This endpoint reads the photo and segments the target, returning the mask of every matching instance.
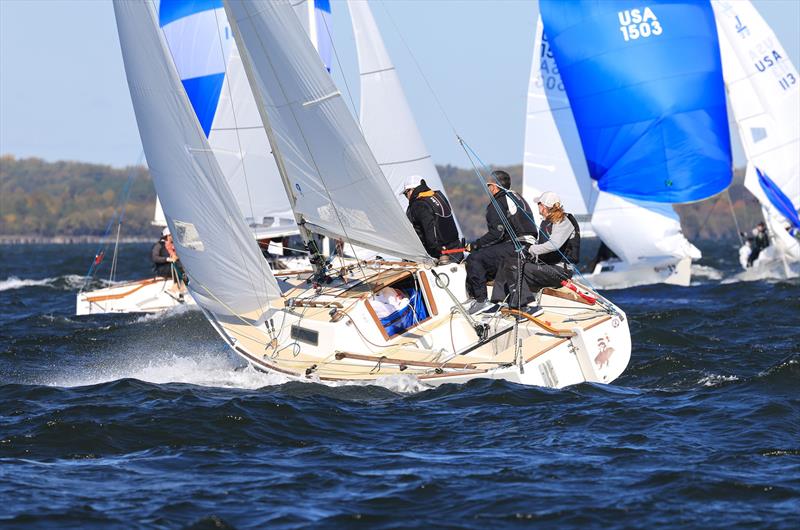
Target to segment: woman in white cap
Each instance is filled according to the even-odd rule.
[[[516,257],[505,260],[492,294],[492,301],[501,301],[507,298],[511,307],[527,305],[535,300],[535,294],[545,287],[559,287],[562,281],[572,277],[571,265],[577,265],[580,255],[580,234],[579,225],[572,214],[566,213],[557,194],[547,190],[537,200],[538,208],[543,220],[539,228],[538,237],[525,236],[518,238],[530,245],[526,250],[527,256],[523,266],[523,279],[520,297],[515,292],[518,281]]]

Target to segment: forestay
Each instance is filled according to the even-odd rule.
[[[272,147],[284,173],[284,182],[296,215],[313,231],[344,239],[354,244],[416,261],[430,260],[382,173],[341,96],[287,2],[258,1],[254,2],[226,2],[225,6],[265,125],[272,130]]]
[[[420,175],[432,189],[444,191],[441,179],[429,153],[425,146],[402,88],[398,74],[388,54],[368,3],[364,1],[347,0],[354,32],[360,77],[360,122],[364,136],[402,208],[407,206],[406,198],[400,195],[405,178],[411,175]]]
[[[262,314],[267,311],[270,299],[281,297],[278,285],[249,230],[206,139],[199,122],[193,111],[158,29],[155,15],[149,3],[115,0],[114,7],[129,88],[147,161],[181,260],[190,277],[189,288],[196,301],[206,310],[223,319],[248,313]]]
[[[719,31],[725,80],[734,117],[739,129],[739,136],[748,161],[755,168],[748,168],[745,185],[773,215],[790,220],[792,211],[796,214],[800,201],[800,76],[776,36],[749,1],[712,1]],[[771,188],[773,183],[792,204],[788,207]]]
[[[634,0],[579,1],[540,0],[541,15],[577,124],[590,176],[597,181],[601,190],[629,198],[674,203],[701,200],[725,189],[731,182],[731,153],[723,83],[713,11],[707,2],[663,0],[654,0],[644,5]]]
[[[540,18],[537,24],[534,52],[529,89],[525,144],[524,189],[529,198],[535,199],[542,191],[551,190],[559,194],[566,209],[582,220],[582,236],[594,233],[623,260],[632,263],[641,259],[669,257],[700,259],[700,253],[682,234],[679,218],[670,204],[631,200],[598,190],[594,187],[588,172],[569,99],[566,94],[556,61],[548,45],[547,36]]]

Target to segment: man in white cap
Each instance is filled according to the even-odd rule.
[[[160,240],[154,244],[151,251],[151,259],[156,276],[168,278],[172,278],[172,264],[178,260],[170,254],[169,248],[172,236],[167,226],[162,231]]]
[[[535,296],[543,287],[560,287],[561,281],[571,278],[573,273],[571,266],[577,266],[580,252],[580,232],[578,223],[572,214],[566,213],[557,194],[547,190],[537,200],[538,208],[543,220],[539,228],[538,237],[524,236],[518,239],[530,245],[527,249],[522,273],[523,277],[521,293],[516,293],[516,287],[519,282],[517,257],[505,259],[491,295],[493,301],[502,301],[507,299],[511,307],[528,305],[535,300]]]
[[[423,245],[430,256],[441,261],[460,261],[463,257],[463,252],[447,252],[462,247],[461,242],[451,206],[444,194],[438,190],[431,190],[421,176],[413,175],[406,178],[401,192],[409,201],[406,213]]]

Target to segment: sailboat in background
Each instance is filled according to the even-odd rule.
[[[408,205],[406,199],[400,195],[406,176],[418,175],[425,179],[430,188],[444,192],[444,186],[419,131],[403,90],[398,74],[389,56],[367,1],[347,0],[355,39],[360,79],[360,105],[359,114],[362,133],[403,209]]]
[[[798,210],[800,203],[800,76],[774,33],[748,0],[732,2],[725,0],[712,0],[720,39],[724,75],[730,104],[748,162],[744,185],[759,201],[772,244],[761,252],[751,267],[755,276],[797,277],[800,272],[800,241],[791,232],[797,234],[800,229]],[[746,270],[751,249],[747,244],[740,249],[740,262]]]
[[[260,253],[215,157],[209,155],[208,142],[171,61],[148,4],[118,0],[114,4],[127,78],[147,160],[180,254],[191,280],[188,288],[212,325],[237,354],[258,368],[294,380],[335,381],[373,381],[388,376],[412,376],[429,385],[483,378],[501,378],[527,384],[560,387],[585,381],[610,383],[626,368],[630,355],[630,334],[624,313],[604,298],[596,299],[563,288],[549,290],[542,296],[542,317],[506,311],[472,317],[463,310],[465,272],[461,264],[433,267],[340,94],[287,2],[225,2],[225,7],[294,217],[304,238],[313,232],[340,238],[346,242],[412,260],[396,264],[365,262],[342,268],[329,283],[309,284],[307,275],[283,276],[281,286]],[[391,297],[406,301],[385,316],[378,316]]]
[[[700,253],[683,235],[671,203],[701,200],[724,189],[731,181],[730,154],[722,81],[711,10],[697,4],[655,5],[645,9],[633,2],[561,3],[541,1],[542,16],[537,27],[528,103],[524,175],[525,191],[530,197],[548,188],[560,194],[567,209],[578,214],[578,220],[614,252],[618,258],[602,261],[585,278],[599,288],[614,288],[662,282],[689,285],[692,259],[700,259]],[[663,32],[664,24],[676,26],[683,15],[698,19],[677,32]],[[697,55],[684,44],[691,41],[707,50]]]
[[[282,183],[235,43],[221,1],[194,2],[183,0],[161,0],[158,5],[158,23],[193,110],[209,142],[210,152],[217,159],[226,181],[255,239],[263,240],[273,263],[282,268],[305,269],[309,268],[308,259],[284,257],[283,246],[268,240],[299,234],[290,205],[282,189]],[[151,278],[118,284],[102,289],[77,293],[76,315],[105,313],[160,312],[186,304],[195,305],[192,299],[175,276],[171,278]],[[325,29],[319,30],[330,15],[330,4],[326,1],[304,0],[293,5],[302,26],[330,71],[332,47],[329,34]],[[161,228],[168,226],[158,195],[152,224]]]

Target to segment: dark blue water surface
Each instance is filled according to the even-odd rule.
[[[418,392],[410,380],[388,381],[385,386],[330,387],[309,383],[285,383],[246,367],[229,352],[199,312],[177,312],[159,316],[73,317],[75,292],[94,252],[93,246],[0,246],[0,528],[486,528],[539,526],[585,528],[713,527],[800,528],[800,284],[797,280],[736,282],[735,248],[721,245],[704,249],[706,257],[692,287],[650,286],[610,292],[611,296],[629,315],[634,346],[631,363],[624,375],[611,386],[582,385],[558,391],[483,380]],[[123,245],[121,279],[147,273],[147,245]]]

